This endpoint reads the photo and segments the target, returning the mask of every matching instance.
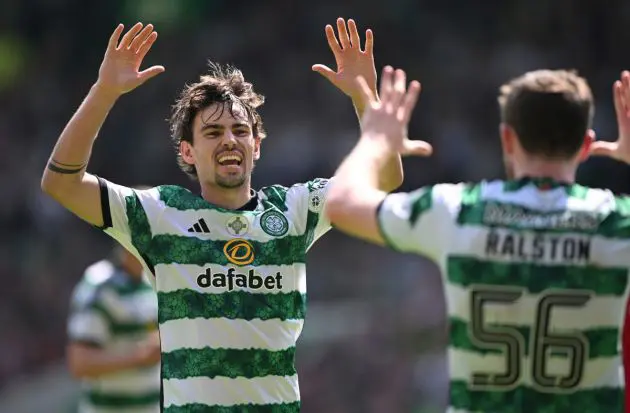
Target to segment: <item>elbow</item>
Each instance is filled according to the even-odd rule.
[[[393,179],[392,179],[384,185],[383,191],[389,193],[394,191],[400,188],[403,182],[403,175],[400,175]]]
[[[55,179],[55,176],[48,169],[44,169],[40,183],[40,187],[43,192],[50,196],[54,198],[58,197],[59,188],[59,184],[58,179]]]
[[[68,354],[67,361],[67,368],[72,377],[76,379],[85,379],[90,377],[89,373],[84,367],[82,363],[74,357]]]
[[[398,189],[402,186],[404,179],[404,173],[401,167],[395,174],[392,174],[385,179],[383,179],[379,186],[382,191],[389,193],[394,191]]]
[[[45,193],[52,196],[54,192],[53,190],[54,186],[51,182],[50,176],[45,172],[43,173],[40,183],[40,189]]]
[[[324,211],[325,209],[326,219],[334,225],[341,220],[344,213],[344,194],[337,191],[332,191],[327,198]]]
[[[45,169],[40,182],[40,188],[43,192],[51,197],[58,202],[63,204],[63,202],[71,188],[71,186],[75,184],[75,180],[68,179],[55,173]]]
[[[78,379],[84,379],[94,377],[91,373],[88,365],[86,361],[89,356],[83,349],[71,343],[66,350],[66,363],[67,369],[73,378]]]

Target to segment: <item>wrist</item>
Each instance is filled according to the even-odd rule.
[[[364,102],[364,101],[361,94],[357,93],[358,94],[351,94],[349,95],[353,104],[353,105],[357,111],[358,112],[363,112],[366,106],[366,102]],[[373,97],[374,95],[375,97],[377,102],[379,101],[378,94],[375,90],[372,90]]]
[[[384,133],[371,132],[367,132],[362,134],[360,140],[365,145],[371,147],[376,152],[388,155],[393,154],[397,154],[398,152],[396,144]]]
[[[95,95],[100,98],[105,99],[109,101],[115,102],[122,94],[116,90],[108,86],[103,84],[98,80],[91,88],[90,93]]]

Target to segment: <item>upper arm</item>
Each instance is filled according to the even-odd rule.
[[[307,250],[322,236],[331,229],[331,224],[326,215],[324,209],[332,179],[318,178],[307,182],[295,185],[288,190],[287,195],[287,202],[295,208],[295,217],[304,227],[304,235],[306,238],[306,248]]]
[[[449,238],[454,217],[459,204],[458,185],[438,185],[419,189],[410,193],[387,194],[376,190],[362,190],[360,194],[334,200],[329,205],[328,214],[334,225],[345,232],[374,243],[387,245],[395,250],[420,254],[436,259],[445,248]]]
[[[380,233],[385,243],[393,249],[423,255],[436,261],[444,253],[452,236],[456,217],[460,207],[462,185],[436,185],[422,188],[410,193],[399,193],[388,195],[382,202],[376,214]]]
[[[139,190],[130,188],[112,183],[102,178],[97,177],[100,190],[100,201],[103,213],[103,223],[99,228],[116,240],[144,264],[145,268],[153,272],[151,265],[147,258],[147,254],[152,237],[151,225],[150,221],[157,219],[161,210],[158,205],[159,193],[158,187],[145,190]]]
[[[363,189],[359,192],[355,191],[346,192],[337,190],[333,187],[331,191],[331,195],[326,199],[325,208],[325,213],[326,217],[334,227],[348,234],[376,244],[385,244],[379,229],[377,218],[377,212],[381,203],[385,197],[386,193],[376,189]]]
[[[99,226],[103,226],[103,214],[101,202],[101,194],[98,179],[95,175],[85,173],[78,184],[74,184],[62,190],[49,191],[42,183],[43,190],[52,197],[64,207],[82,219],[93,225]]]

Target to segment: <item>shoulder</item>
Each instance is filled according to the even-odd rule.
[[[180,210],[202,209],[207,208],[207,202],[198,195],[183,187],[175,185],[161,185],[150,190],[152,192],[151,196],[161,203],[164,207],[168,207]]]
[[[324,198],[329,184],[333,180],[324,178],[316,178],[309,181],[294,184],[290,186],[274,185],[261,188],[259,195],[264,200],[270,203],[282,211],[286,211],[292,207],[308,204],[309,208],[316,212],[323,204]]]

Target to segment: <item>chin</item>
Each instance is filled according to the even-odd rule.
[[[221,176],[217,176],[215,180],[217,186],[228,189],[238,188],[243,186],[246,182],[246,176],[242,175],[238,176],[231,176],[227,177]]]

